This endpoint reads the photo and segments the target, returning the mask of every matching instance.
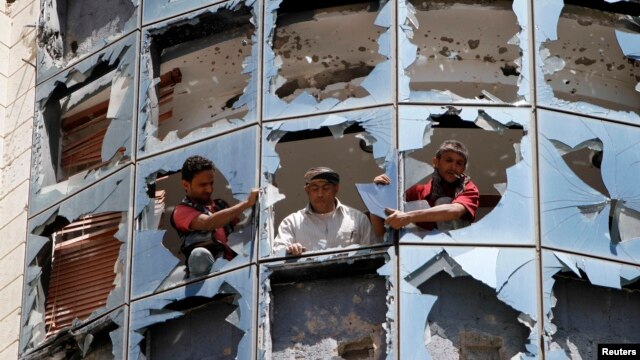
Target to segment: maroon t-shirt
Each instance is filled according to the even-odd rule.
[[[467,211],[462,217],[470,222],[474,221],[477,209],[479,205],[479,191],[477,187],[472,181],[468,181],[463,190],[458,196],[454,197],[456,187],[445,182],[442,185],[445,195],[453,198],[452,203],[458,203],[463,205]],[[435,200],[432,200],[430,195],[431,191],[432,183],[430,179],[426,184],[417,184],[413,186],[405,191],[405,200],[408,201],[427,200],[430,206],[435,206]],[[435,222],[421,222],[415,224],[427,230],[432,230],[437,227]]]
[[[191,222],[202,213],[192,207],[182,204],[178,204],[173,213],[173,219],[175,226],[179,231],[187,233],[193,231],[190,227]],[[228,240],[224,227],[219,227],[212,232],[213,239],[224,245],[225,249],[225,258],[229,259],[233,257],[232,253],[227,244]],[[209,205],[205,206],[211,213],[215,213],[217,210],[214,204],[210,203]]]

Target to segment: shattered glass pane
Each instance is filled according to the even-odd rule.
[[[418,0],[413,0],[407,5],[416,22],[408,20],[406,26],[412,26],[410,42],[416,46],[415,60],[406,69],[410,82],[411,100],[426,100],[429,92],[434,96],[446,96],[457,100],[462,98],[503,103],[512,103],[522,99],[518,95],[518,88],[521,69],[521,51],[516,40],[520,27],[514,11],[512,1],[485,1],[481,3],[461,0],[447,0],[439,2],[425,2]]]
[[[635,127],[563,114],[540,111],[539,115],[540,171],[542,223],[542,240],[544,244],[582,253],[636,261],[640,259],[637,251],[640,238],[639,225],[640,198],[628,174],[638,173],[640,146],[639,135]]]
[[[485,356],[492,358],[510,358],[514,356],[526,358],[536,358],[537,329],[536,322],[537,312],[535,278],[536,271],[534,251],[523,249],[477,248],[452,248],[404,246],[400,249],[401,272],[400,277],[400,331],[403,335],[400,339],[400,352],[409,352],[416,358],[450,359],[453,353],[462,358],[475,358]],[[478,306],[467,306],[470,301]]]
[[[462,108],[444,107],[405,107],[400,108],[399,149],[404,152],[404,191],[417,184],[428,184],[433,176],[432,160],[443,141],[450,139],[461,141],[469,150],[469,162],[465,172],[479,189],[479,205],[475,220],[470,226],[449,231],[431,230],[411,225],[402,232],[401,241],[468,241],[494,243],[531,242],[533,234],[532,191],[528,133],[529,113],[523,109]],[[405,203],[405,212],[424,206],[415,201]],[[501,232],[494,232],[498,225]]]
[[[325,8],[326,4],[318,4],[318,8],[308,4],[302,6],[289,0],[284,0],[279,7],[273,46],[276,56],[283,60],[278,74],[287,81],[276,86],[275,94],[289,103],[302,92],[306,90],[319,101],[330,96],[342,100],[348,97],[363,97],[369,95],[360,85],[361,81],[370,74],[374,67],[384,59],[377,51],[378,47],[376,41],[384,29],[373,24],[380,9],[380,2],[365,2]],[[332,35],[316,36],[320,33],[325,33],[329,30]]]
[[[312,113],[316,110],[331,110],[341,103],[341,107],[351,107],[391,100],[388,84],[391,80],[389,57],[390,53],[389,30],[391,23],[389,2],[383,1],[324,1],[304,2],[285,0],[268,2],[267,7],[274,17],[265,17],[265,23],[269,48],[265,49],[266,80],[265,85],[265,109],[267,117],[307,113]]]
[[[146,356],[152,359],[182,359],[186,357],[192,359],[235,359],[239,342],[244,334],[241,330],[224,320],[239,308],[233,305],[235,295],[222,295],[212,298],[193,297],[167,305],[165,309],[178,310],[184,312],[184,316],[151,326],[147,332],[146,340],[148,344]]]
[[[38,36],[38,78],[42,80],[56,71],[81,57],[99,49],[108,43],[112,43],[119,37],[136,27],[138,14],[138,0],[107,0],[88,4],[79,0],[47,0],[42,2]]]
[[[189,347],[189,342],[197,338],[181,338],[190,331],[206,326],[211,331],[201,335],[203,340],[214,338],[223,340],[211,345],[223,352],[221,358],[233,357],[229,354],[235,354],[237,359],[251,359],[254,323],[252,316],[254,286],[251,274],[256,272],[254,268],[246,267],[182,287],[141,299],[132,303],[129,330],[129,359],[148,359],[155,350],[157,355],[170,355],[163,350],[168,344],[162,344],[158,342],[168,338],[173,342],[178,342],[170,351],[181,351],[177,357],[183,358],[187,352],[195,355],[196,348],[204,349],[200,346]],[[215,318],[208,317],[210,324],[203,324],[194,317],[213,311],[217,314]],[[231,312],[226,318],[220,315],[219,310]],[[231,329],[227,333],[214,336],[224,329]]]
[[[351,257],[347,259],[319,257],[314,262],[282,263],[272,263],[263,269],[261,304],[265,317],[261,316],[263,333],[262,350],[272,359],[288,359],[296,357],[329,359],[337,356],[344,359],[392,359],[389,329],[390,306],[388,289],[389,281],[380,271],[381,267],[392,263],[382,255],[373,256]]]
[[[304,190],[304,175],[310,167],[325,166],[336,171],[340,177],[340,188],[337,197],[340,202],[361,212],[367,211],[355,187],[355,183],[371,183],[374,177],[384,171],[382,166],[392,153],[391,148],[391,114],[388,108],[355,112],[273,123],[265,125],[263,145],[263,182],[273,189],[264,195],[266,203],[262,211],[261,224],[267,231],[261,231],[261,254],[265,256],[273,252],[271,245],[276,237],[278,227],[284,217],[305,207],[308,203],[308,197]],[[335,247],[329,244],[311,241],[309,250],[324,250]],[[370,239],[370,244],[381,243],[381,239]],[[339,247],[353,244],[346,242]]]
[[[637,292],[640,268],[616,263],[558,252],[543,251],[544,312],[545,316],[545,338],[548,355],[560,358],[597,358],[597,348],[591,344],[622,343],[638,343],[640,339],[640,325],[634,320],[640,317],[640,297]],[[600,281],[603,275],[609,278],[606,282]]]
[[[546,9],[553,6],[561,10],[557,18],[544,16],[536,17],[541,34],[537,38],[540,44],[538,56],[541,66],[537,69],[539,102],[574,110],[582,113],[595,114],[627,120],[640,121],[640,93],[638,86],[640,82],[640,64],[631,44],[640,40],[640,25],[637,20],[640,15],[640,3],[625,1],[607,4],[601,1],[588,2],[566,1],[556,0],[539,4],[537,12],[551,13]]]
[[[147,153],[170,147],[210,135],[214,128],[217,132],[242,125],[254,117],[256,82],[254,77],[255,61],[252,54],[256,54],[256,32],[253,8],[240,4],[234,6],[228,3],[200,13],[147,28],[143,47],[141,111],[139,147]]]
[[[189,156],[198,155],[208,158],[213,162],[215,169],[213,199],[222,199],[231,206],[246,199],[252,188],[257,187],[256,180],[257,162],[256,153],[257,127],[252,127],[158,156],[140,161],[138,167],[136,190],[135,216],[141,227],[136,231],[133,258],[133,277],[132,292],[134,297],[172,287],[192,279],[188,276],[184,262],[185,257],[180,249],[181,241],[170,220],[173,210],[183,199],[185,192],[181,184],[181,176],[180,171],[184,162]],[[239,218],[239,222],[229,229],[228,244],[237,255],[231,260],[220,258],[213,263],[212,273],[230,269],[246,264],[249,260],[253,249],[254,216],[249,208]]]
[[[131,36],[118,42],[103,52],[90,57],[38,87],[36,98],[36,116],[34,124],[34,150],[32,162],[31,200],[28,208],[32,214],[112,172],[130,158],[132,144],[132,123],[134,104],[134,69],[136,37]]]
[[[99,324],[113,320],[120,326],[123,322],[114,320],[121,313],[112,311],[124,304],[128,277],[127,248],[129,229],[128,218],[131,171],[122,170],[68,199],[57,206],[30,219],[26,258],[25,295],[23,302],[24,317],[21,339],[21,351],[29,350],[73,333],[78,334],[100,328],[94,320],[101,319]],[[119,353],[120,349],[114,346],[113,353]],[[77,286],[83,287],[84,291],[78,291]],[[109,311],[108,317],[102,316]],[[102,283],[92,279],[101,279]],[[89,323],[94,323],[89,327],[85,327]],[[78,332],[82,326],[86,329]]]

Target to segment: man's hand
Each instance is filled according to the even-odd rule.
[[[386,224],[393,228],[397,230],[411,223],[410,216],[406,213],[395,209],[385,208],[385,214],[389,215],[385,221],[385,225]]]
[[[374,183],[380,185],[388,185],[391,183],[391,179],[385,174],[381,174],[381,175],[376,176],[373,180]]]
[[[306,251],[306,248],[304,247],[299,243],[293,243],[295,244],[288,245],[286,248],[286,250],[287,254],[295,256],[299,256],[300,255],[305,251]]]
[[[259,188],[256,188],[252,189],[248,196],[246,201],[248,207],[252,207],[257,201],[259,194],[261,190]]]

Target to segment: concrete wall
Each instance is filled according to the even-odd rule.
[[[23,274],[26,234],[28,188],[30,169],[31,144],[35,80],[35,25],[39,11],[39,2],[32,0],[2,1],[0,3],[0,189],[0,334],[0,359],[18,358],[18,339],[21,309]]]

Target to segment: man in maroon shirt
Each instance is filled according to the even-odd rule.
[[[444,231],[466,226],[474,221],[479,202],[479,192],[477,187],[464,172],[466,168],[469,153],[463,143],[455,140],[446,140],[440,147],[432,161],[433,162],[434,172],[431,180],[424,184],[416,184],[405,191],[405,198],[407,202],[419,200],[425,200],[430,204],[429,208],[410,211],[405,212],[393,209],[384,209],[388,216],[384,222],[378,217],[371,215],[375,233],[380,236],[384,233],[384,224],[388,225],[394,229],[399,229],[411,223],[415,224],[425,229],[430,230],[437,228]],[[375,177],[373,183],[385,185],[389,184],[390,180],[387,175],[383,174]]]
[[[182,179],[181,183],[186,195],[180,204],[175,207],[171,217],[171,224],[177,231],[182,242],[181,250],[186,256],[187,269],[191,275],[198,276],[206,275],[210,271],[215,259],[222,257],[230,261],[236,255],[227,244],[228,236],[241,213],[255,204],[259,193],[259,189],[253,189],[246,200],[229,207],[222,201],[213,201],[211,197],[214,187],[214,176],[215,170],[211,161],[201,156],[190,156],[184,163],[181,171]]]

